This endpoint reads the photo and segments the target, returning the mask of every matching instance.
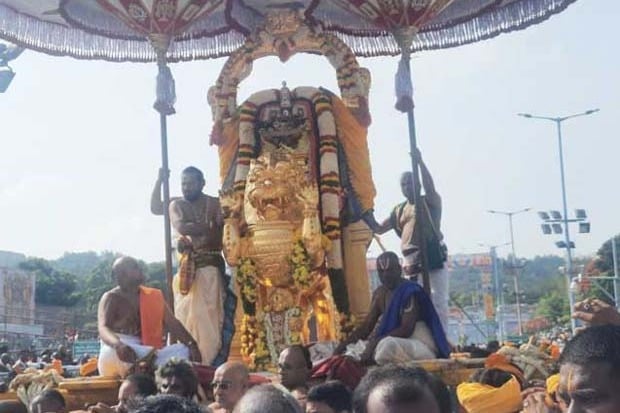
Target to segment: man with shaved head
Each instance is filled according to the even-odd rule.
[[[362,362],[369,364],[375,362],[380,365],[405,362],[416,359],[447,358],[451,352],[439,318],[430,299],[419,284],[402,278],[402,269],[398,257],[394,252],[388,251],[377,257],[377,269],[381,285],[373,294],[370,311],[362,324],[350,334],[348,338],[341,342],[335,351],[337,354],[345,351],[347,346],[361,340],[366,340],[364,352],[360,356]]]
[[[240,362],[226,362],[217,368],[215,372],[213,382],[211,383],[215,400],[209,407],[216,413],[231,413],[234,409],[237,403],[245,393],[249,386],[249,372],[246,366]]]
[[[99,357],[98,368],[101,375],[123,377],[128,373],[133,364],[155,351],[155,365],[161,365],[172,357],[187,358],[200,362],[200,353],[193,338],[174,316],[166,303],[160,290],[143,286],[145,277],[137,261],[130,257],[120,257],[114,263],[112,269],[113,276],[118,285],[101,296],[98,308],[98,329],[101,341],[101,348]],[[177,343],[163,348],[164,334],[169,332]]]

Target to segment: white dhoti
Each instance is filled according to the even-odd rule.
[[[449,273],[445,263],[443,267],[429,272],[429,276],[431,291],[431,300],[434,306],[443,328],[444,332],[448,332],[449,310]],[[418,281],[423,287],[423,277],[418,275]]]
[[[178,273],[175,277],[174,287],[175,315],[196,341],[202,357],[202,364],[208,365],[212,363],[221,348],[222,342],[221,334],[224,320],[224,288],[221,275],[216,267],[212,266],[196,268],[196,275],[189,292],[185,295],[180,294],[178,286]]]
[[[437,349],[430,330],[425,323],[418,321],[416,325],[414,332],[411,337],[407,338],[391,337],[392,336],[385,337],[379,341],[375,350],[374,357],[377,364],[382,365],[394,363],[405,363],[412,360],[422,360],[435,359],[437,356]]]
[[[98,368],[100,376],[113,377],[125,377],[133,364],[124,362],[119,359],[115,349],[101,341],[100,351],[98,361]],[[189,359],[189,349],[183,344],[179,343],[164,347],[156,351],[155,365],[158,366],[164,364],[172,358]],[[149,353],[153,351],[154,347],[142,345],[139,337],[121,334],[117,334],[121,342],[127,345],[133,349],[139,359],[146,357]]]

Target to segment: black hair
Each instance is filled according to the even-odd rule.
[[[146,397],[157,394],[158,390],[155,381],[151,376],[144,374],[136,373],[138,374],[133,374],[126,377],[124,380],[132,384],[136,387],[138,395],[144,397]]]
[[[585,366],[594,363],[602,363],[610,365],[611,376],[614,378],[620,378],[620,326],[610,325],[603,325],[588,328],[571,339],[566,345],[560,357],[560,365],[569,363],[581,366]]]
[[[191,365],[187,361],[180,359],[173,358],[157,369],[157,374],[158,380],[175,377],[181,380],[183,386],[186,390],[186,396],[193,396],[197,394],[199,381],[197,376]]]
[[[288,347],[286,347],[290,350],[288,351],[297,350],[301,352],[305,362],[308,369],[312,369],[313,366],[310,353],[307,347],[304,346],[299,344],[295,344]]]
[[[502,370],[491,368],[483,368],[479,369],[471,375],[469,382],[472,382],[484,384],[499,388],[512,379],[513,375],[512,374]]]
[[[392,251],[385,251],[377,257],[376,261],[377,271],[385,271],[389,269],[395,269],[401,267],[399,258],[397,254]]]
[[[345,411],[351,411],[352,405],[352,395],[349,389],[340,381],[332,380],[318,385],[311,388],[307,396],[307,402],[319,402],[324,403],[336,412]]]
[[[65,409],[66,405],[65,399],[62,394],[58,390],[54,389],[47,389],[42,392],[37,396],[35,398],[32,402],[36,401],[40,403],[43,400],[47,400],[61,408]]]
[[[148,397],[140,401],[137,407],[131,410],[131,413],[202,413],[201,407],[195,402],[189,399],[180,397],[175,395],[164,395],[162,394]]]
[[[421,400],[428,392],[433,395],[439,408],[440,413],[451,413],[452,409],[450,394],[446,386],[441,380],[419,367],[413,367],[398,365],[386,365],[370,371],[362,380],[354,392],[352,405],[354,413],[366,413],[368,399],[372,391],[378,388],[382,388],[382,399],[385,404],[397,404],[415,402]]]
[[[182,175],[192,175],[196,177],[199,181],[203,182],[205,181],[203,172],[199,169],[193,166],[189,166],[184,169],[183,168]]]

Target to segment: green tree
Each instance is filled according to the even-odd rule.
[[[552,325],[563,325],[568,323],[570,319],[569,304],[566,289],[560,289],[548,293],[541,298],[538,303],[536,309],[536,315],[543,317],[552,323]]]
[[[106,251],[99,253],[92,251],[86,252],[65,252],[62,257],[50,262],[53,267],[58,270],[70,272],[77,275],[79,277],[84,277],[91,273],[100,263],[118,255],[108,251]]]
[[[98,304],[101,297],[105,292],[111,289],[115,286],[112,276],[112,265],[114,261],[115,257],[108,257],[102,261],[87,275],[82,287],[83,305],[88,313],[92,314],[96,314]]]
[[[19,264],[20,269],[33,273],[36,278],[36,284],[35,301],[37,304],[62,306],[73,306],[79,301],[80,295],[78,291],[78,285],[76,276],[68,272],[55,270],[47,260],[36,258],[31,258]]]

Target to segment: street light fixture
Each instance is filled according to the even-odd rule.
[[[563,208],[563,219],[560,219],[564,225],[564,247],[566,250],[566,268],[567,288],[570,287],[570,283],[572,275],[572,255],[569,228],[568,223],[572,221],[568,219],[566,192],[563,154],[562,137],[562,122],[572,118],[590,115],[600,111],[596,108],[579,113],[561,117],[553,117],[533,115],[528,113],[518,113],[518,116],[530,119],[537,119],[550,121],[555,123],[556,126],[559,152],[559,157],[561,181]],[[571,318],[573,331],[575,328],[575,321]],[[572,301],[571,303],[571,314],[572,312]],[[574,242],[572,245],[574,249]]]
[[[511,252],[512,252],[511,263],[511,267],[513,271],[513,277],[515,292],[517,312],[518,332],[520,336],[523,334],[522,321],[520,305],[520,293],[517,272],[517,267],[514,241],[513,220],[513,216],[518,214],[527,212],[532,209],[528,207],[523,209],[512,211],[508,211],[488,210],[489,213],[507,216],[509,221]]]

